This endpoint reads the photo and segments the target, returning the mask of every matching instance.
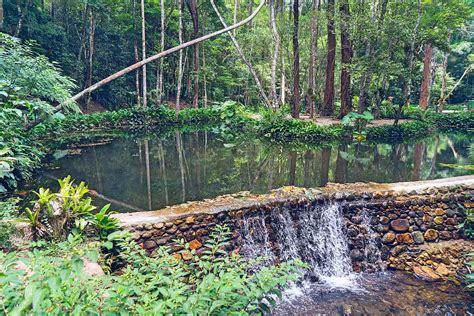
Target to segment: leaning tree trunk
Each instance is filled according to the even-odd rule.
[[[261,0],[260,4],[252,14],[245,19],[235,24],[206,35],[194,40],[189,41],[180,45],[171,48],[149,57],[145,60],[140,61],[125,68],[103,79],[73,96],[65,101],[54,107],[53,112],[55,113],[61,110],[65,104],[79,100],[81,98],[87,94],[92,92],[98,89],[116,79],[135,70],[140,68],[144,65],[157,60],[178,51],[180,51],[188,47],[204,41],[213,38],[249,23],[261,10],[264,7],[265,1]],[[43,121],[46,117],[42,116],[26,125],[25,128],[29,129]]]
[[[299,118],[300,108],[300,76],[299,53],[299,0],[293,0],[293,38],[293,81],[293,104],[291,113],[293,118]]]
[[[193,69],[194,75],[193,73],[194,78],[193,89],[193,101],[192,103],[194,108],[198,108],[199,90],[199,44],[195,44],[193,48]],[[191,0],[188,2],[190,14],[192,18],[193,24],[193,39],[199,38],[199,19],[197,9],[197,0]]]
[[[419,108],[423,110],[427,108],[429,104],[429,100],[431,75],[431,66],[433,51],[433,47],[431,43],[426,43],[424,47],[423,71],[422,84],[421,82],[420,93]]]
[[[327,15],[327,43],[327,52],[326,75],[326,81],[325,88],[323,109],[321,114],[324,116],[329,116],[333,114],[334,102],[334,83],[335,61],[336,39],[334,20],[335,0],[328,0]]]
[[[141,16],[142,38],[142,61],[146,59],[146,39],[145,18],[145,13],[144,0],[141,0]],[[142,68],[142,80],[143,106],[147,108],[147,73],[146,64],[144,64]]]
[[[352,55],[352,49],[351,42],[349,36],[349,19],[350,13],[348,0],[341,0],[340,8],[341,18],[341,86],[341,107],[339,117],[342,118],[349,113],[352,109],[352,104],[350,90],[351,84],[350,71],[348,67],[350,66]]]

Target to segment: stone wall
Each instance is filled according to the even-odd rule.
[[[305,225],[304,221],[298,222],[300,213],[317,208],[321,209],[332,203],[337,203],[342,210],[345,221],[344,229],[347,236],[354,271],[372,271],[380,265],[379,259],[390,268],[416,272],[419,265],[432,266],[433,271],[438,268],[440,260],[433,260],[421,246],[428,244],[463,239],[458,226],[464,219],[464,208],[471,208],[474,204],[474,176],[453,178],[457,181],[439,181],[384,185],[370,184],[333,185],[320,189],[306,189],[287,187],[274,191],[266,195],[252,195],[246,192],[201,202],[192,202],[153,212],[122,214],[118,215],[126,228],[133,232],[134,239],[151,254],[158,246],[169,245],[174,252],[183,248],[172,241],[176,239],[185,239],[198,254],[215,224],[227,224],[233,232],[233,249],[239,249],[249,231],[243,231],[244,222],[249,218],[261,216],[264,229],[268,230],[270,249],[278,255],[279,247],[276,241],[272,241],[274,234],[273,230],[278,229],[274,215],[285,210],[289,213],[294,226]],[[445,260],[444,264],[449,272],[458,267],[459,261],[449,263]],[[377,249],[369,249],[369,245],[375,245]],[[180,256],[189,257],[185,254],[181,251]]]

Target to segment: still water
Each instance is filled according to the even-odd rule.
[[[156,209],[188,201],[215,197],[223,194],[244,191],[263,193],[275,188],[288,185],[311,187],[323,186],[328,182],[393,182],[440,178],[468,174],[473,171],[446,167],[442,164],[473,164],[471,143],[474,139],[473,135],[440,135],[422,140],[415,144],[340,144],[325,148],[299,149],[252,139],[230,143],[211,131],[191,133],[177,133],[165,139],[158,137],[119,139],[106,144],[80,147],[72,150],[58,152],[54,161],[41,174],[35,185],[52,186],[56,179],[70,175],[77,181],[84,181],[102,197],[97,203],[112,202],[114,208],[124,212]]]

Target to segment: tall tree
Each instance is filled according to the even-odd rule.
[[[420,89],[420,94],[419,105],[420,109],[426,109],[429,104],[430,85],[431,77],[431,67],[433,55],[433,44],[429,42],[424,45],[423,69],[422,81]]]
[[[270,92],[270,100],[272,108],[276,109],[278,106],[278,100],[276,82],[276,74],[280,44],[280,37],[278,33],[277,25],[276,24],[275,5],[273,0],[269,0],[270,27],[271,27],[273,39],[273,51],[271,63],[271,69]]]
[[[349,15],[350,17],[349,0],[341,0],[340,6],[341,20],[341,88],[341,107],[339,115],[340,119],[341,118],[348,114],[352,109],[352,103],[350,90],[351,86],[350,70],[349,69],[352,57],[352,47],[351,42],[349,36]]]
[[[308,87],[307,92],[306,103],[309,108],[310,117],[314,119],[316,110],[315,107],[314,91],[315,85],[315,74],[316,60],[317,40],[318,36],[317,32],[318,28],[318,16],[319,0],[312,0],[311,11],[310,34],[310,53],[308,71]]]
[[[142,60],[146,60],[146,32],[145,25],[146,27],[145,14],[145,5],[144,0],[141,0],[141,13],[142,45]],[[145,63],[142,67],[142,89],[143,97],[142,95],[143,102],[143,106],[147,108],[147,70],[146,65]]]
[[[327,52],[326,75],[326,81],[324,93],[324,99],[322,113],[320,113],[324,116],[329,116],[333,114],[334,108],[334,83],[335,61],[336,39],[334,20],[335,10],[335,0],[328,0],[327,9]]]
[[[179,53],[178,74],[177,90],[176,95],[176,110],[179,111],[180,109],[181,86],[182,84],[183,62],[183,50],[180,50]],[[179,42],[180,46],[183,42],[183,23],[182,10],[183,0],[179,0],[178,3],[179,17],[179,27],[178,32]]]
[[[92,7],[90,7],[89,14],[89,40],[88,63],[88,70],[87,83],[86,81],[87,86],[93,85],[92,84],[93,72],[93,64],[95,40],[95,33],[96,25],[94,13]],[[91,93],[89,93],[86,100],[86,108],[90,108],[89,107],[91,100]]]
[[[194,108],[198,108],[199,90],[199,43],[193,46],[193,75],[194,79],[193,90],[193,101],[192,103]],[[197,8],[197,0],[191,0],[187,2],[188,6],[191,16],[193,24],[193,33],[192,35],[193,39],[197,39],[199,36],[199,18]]]
[[[162,101],[163,95],[163,80],[164,64],[163,59],[160,59],[160,61],[157,73],[157,85],[156,89],[157,93],[156,100],[157,105],[160,105]],[[160,0],[160,11],[161,15],[160,24],[160,33],[161,31],[160,40],[160,51],[164,51],[165,47],[165,29],[166,25],[165,23],[166,19],[165,4],[165,0]]]
[[[293,0],[293,62],[293,104],[291,113],[293,118],[299,118],[300,108],[300,82],[299,47],[299,0]]]

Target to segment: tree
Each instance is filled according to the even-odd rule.
[[[146,59],[146,31],[145,10],[145,5],[144,0],[141,0],[141,19],[142,41],[142,61]],[[147,70],[146,65],[145,63],[142,67],[142,89],[143,97],[142,95],[143,102],[143,106],[147,108]]]
[[[193,101],[192,103],[194,108],[198,108],[199,90],[199,43],[193,46],[193,74],[194,78],[193,95]],[[199,18],[197,10],[197,0],[191,0],[187,2],[193,23],[193,39],[199,38]]]
[[[335,61],[336,39],[335,28],[334,24],[335,6],[335,0],[328,0],[327,9],[327,52],[326,75],[326,81],[324,93],[324,97],[323,108],[321,114],[324,116],[329,116],[333,114],[334,109],[334,83]]]
[[[181,87],[182,83],[183,63],[183,50],[179,50],[178,76],[177,88],[176,97],[176,110],[179,111],[180,109]],[[183,0],[178,0],[179,20],[179,28],[178,33],[179,41],[179,45],[183,45],[183,25],[182,10]]]
[[[299,0],[293,0],[293,62],[293,105],[291,113],[293,118],[299,118],[300,108],[300,82],[299,47]]]
[[[341,118],[348,114],[352,109],[352,103],[350,89],[351,86],[350,69],[349,69],[351,61],[352,55],[352,45],[349,36],[349,18],[350,14],[349,7],[349,0],[341,0],[340,6],[341,20],[341,88],[341,107],[339,117]]]
[[[429,104],[430,85],[431,79],[431,67],[433,55],[433,44],[429,42],[424,45],[423,69],[422,81],[420,89],[420,94],[419,105],[420,109],[426,109]]]
[[[316,56],[317,45],[318,31],[318,14],[317,10],[319,10],[319,0],[312,0],[311,12],[310,37],[310,53],[308,69],[308,85],[306,103],[309,108],[310,117],[314,119],[316,112],[314,96],[315,78]]]

